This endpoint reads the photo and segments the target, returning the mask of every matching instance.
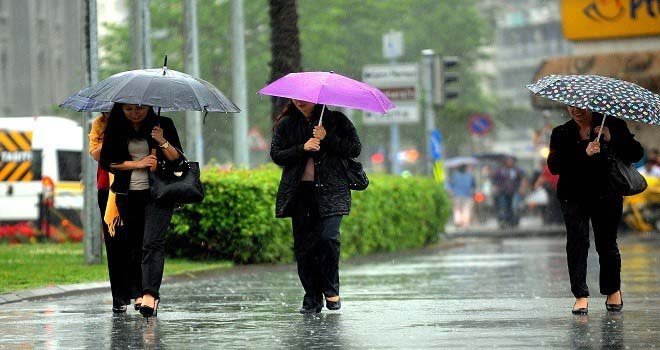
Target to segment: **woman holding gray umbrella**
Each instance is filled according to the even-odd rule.
[[[152,197],[149,185],[149,171],[155,171],[159,159],[172,166],[178,163],[181,157],[181,146],[177,131],[171,119],[164,117],[158,117],[150,106],[116,103],[109,115],[100,160],[102,167],[114,174],[114,181],[110,189],[116,194],[116,201],[120,216],[125,226],[124,231],[130,242],[126,257],[130,261],[127,275],[131,276],[133,289],[130,296],[135,299],[142,298],[140,313],[148,317],[156,314],[159,302],[159,290],[163,275],[164,261],[164,234],[170,222],[173,212],[173,204],[157,203]]]

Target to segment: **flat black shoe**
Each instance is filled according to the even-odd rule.
[[[622,294],[619,290],[621,298],[621,304],[608,304],[606,298],[605,304],[607,311],[614,312],[618,312],[622,311],[623,305],[623,301]]]
[[[113,306],[112,308],[112,312],[118,314],[122,313],[126,313],[127,309],[126,305],[122,305],[120,306]]]
[[[575,308],[575,303],[572,310],[572,314],[575,315],[588,315],[588,305],[587,303],[587,307],[583,308]]]
[[[322,296],[321,299],[316,298],[312,300],[306,298],[303,300],[303,304],[299,311],[302,314],[320,313],[322,311],[323,305],[322,300]]]
[[[327,299],[325,300],[326,304],[326,308],[329,310],[339,310],[341,307],[341,298],[336,301],[331,301]]]

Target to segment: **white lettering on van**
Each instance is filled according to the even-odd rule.
[[[24,162],[31,161],[32,159],[32,152],[30,151],[12,152],[5,151],[1,151],[3,152],[0,152],[0,159],[3,163],[10,162]]]

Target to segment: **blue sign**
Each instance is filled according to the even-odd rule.
[[[430,139],[430,156],[433,161],[442,159],[443,147],[442,143],[443,139],[441,132],[436,129],[431,132]]]
[[[487,115],[474,115],[469,118],[468,123],[468,128],[471,133],[477,135],[484,135],[490,132],[493,126],[492,119]]]

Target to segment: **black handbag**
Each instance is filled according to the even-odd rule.
[[[183,156],[181,162],[173,166],[169,165],[163,161],[159,161],[157,172],[149,172],[150,190],[153,198],[159,203],[172,205],[198,203],[202,202],[204,198],[204,189],[200,179],[200,170],[198,162],[190,162],[181,151]]]
[[[613,156],[609,158],[609,181],[610,185],[615,192],[623,196],[630,196],[641,193],[646,189],[648,185],[644,177],[636,170],[634,166],[623,161],[619,157]]]
[[[346,159],[341,159],[344,166],[348,181],[349,187],[352,190],[360,191],[364,190],[368,187],[369,183],[369,179],[364,171],[361,163],[351,158]]]

